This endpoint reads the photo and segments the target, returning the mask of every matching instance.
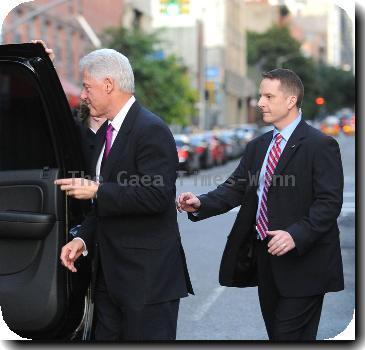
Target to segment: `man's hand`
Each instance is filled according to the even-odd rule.
[[[65,179],[59,179],[54,182],[56,185],[60,185],[60,189],[66,192],[67,195],[73,197],[77,199],[83,199],[83,200],[95,198],[97,192],[99,187],[99,183],[89,180],[82,178],[69,178]]]
[[[51,60],[52,61],[54,61],[55,57],[54,51],[52,49],[48,48],[44,41],[42,40],[37,39],[35,40],[31,40],[31,42],[35,44],[39,43],[42,44],[46,52]]]
[[[281,230],[278,230],[274,231],[267,231],[267,234],[272,237],[272,238],[268,244],[268,248],[269,248],[268,252],[273,255],[280,256],[287,253],[288,252],[295,248],[295,243],[292,237],[288,232]]]
[[[178,198],[176,202],[176,206],[178,211],[181,212],[185,211],[186,212],[195,212],[200,208],[201,204],[201,203],[197,196],[190,192],[185,192],[187,193],[181,193]]]
[[[74,239],[68,243],[62,248],[60,257],[62,264],[72,272],[77,272],[77,270],[74,265],[74,262],[79,258],[82,253],[84,249],[84,245],[82,240],[78,239]]]

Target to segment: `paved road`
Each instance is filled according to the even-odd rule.
[[[183,213],[178,216],[183,242],[189,265],[190,272],[196,295],[182,300],[179,317],[177,338],[181,340],[263,340],[267,339],[266,333],[259,307],[256,288],[248,288],[242,289],[221,287],[218,283],[218,270],[227,235],[233,223],[237,211],[233,211],[224,215],[197,223],[191,223]],[[355,270],[354,236],[355,232],[354,225],[355,166],[354,138],[347,138],[343,136],[338,139],[341,146],[345,175],[344,203],[342,213],[339,219],[343,260],[344,264],[346,289],[340,293],[329,293],[325,299],[321,321],[318,334],[318,339],[325,339],[332,338],[344,330],[352,318],[354,306]],[[234,161],[224,166],[201,172],[199,176],[182,178],[178,180],[177,187],[178,192],[187,191],[202,193],[214,188],[226,178],[236,166],[239,161]],[[0,314],[0,339],[21,339],[8,329]],[[202,175],[209,175],[210,183],[207,178]]]
[[[179,215],[179,223],[183,242],[189,265],[189,269],[196,295],[182,300],[179,317],[177,338],[181,340],[266,340],[267,336],[258,303],[257,288],[226,288],[219,285],[218,280],[219,265],[227,236],[237,214],[237,209],[226,214],[196,223],[190,222],[184,213]],[[344,201],[342,212],[338,221],[340,226],[341,234],[341,243],[345,277],[345,290],[337,293],[328,293],[325,299],[317,339],[326,339],[333,338],[344,330],[350,322],[353,316],[355,301],[355,230],[354,226],[355,194],[355,153],[354,138],[341,135],[338,139],[340,144],[345,176]],[[177,184],[177,192],[190,191],[200,194],[214,188],[226,178],[237,165],[238,161],[232,161],[226,165],[202,172],[197,176],[180,178]]]

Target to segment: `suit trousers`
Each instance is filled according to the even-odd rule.
[[[264,241],[257,240],[257,250],[258,291],[261,310],[267,331],[270,340],[279,341],[307,341],[316,340],[322,307],[324,295],[318,295],[302,297],[285,297],[280,294],[275,283],[270,262],[270,256],[267,245],[270,239],[266,238]]]
[[[95,341],[108,341],[112,342],[131,341],[151,341],[176,340],[176,335],[177,319],[180,299],[154,304],[127,306],[121,306],[115,303],[108,293],[101,267],[99,266],[95,292],[95,310],[96,314],[95,337]]]

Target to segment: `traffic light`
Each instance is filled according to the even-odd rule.
[[[315,103],[318,105],[324,105],[325,103],[325,99],[322,97],[318,97],[315,99]]]

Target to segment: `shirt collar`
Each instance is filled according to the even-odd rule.
[[[280,132],[278,129],[274,128],[273,133],[273,137],[275,137],[279,132],[285,140],[286,141],[288,141],[291,135],[294,131],[296,127],[297,127],[301,120],[301,115],[302,117],[301,111],[300,111],[296,119],[283,129]]]
[[[133,104],[136,100],[134,96],[131,96],[124,106],[121,109],[111,122],[107,123],[109,124],[107,125],[112,124],[113,128],[116,132],[119,132],[119,130],[128,112]]]

